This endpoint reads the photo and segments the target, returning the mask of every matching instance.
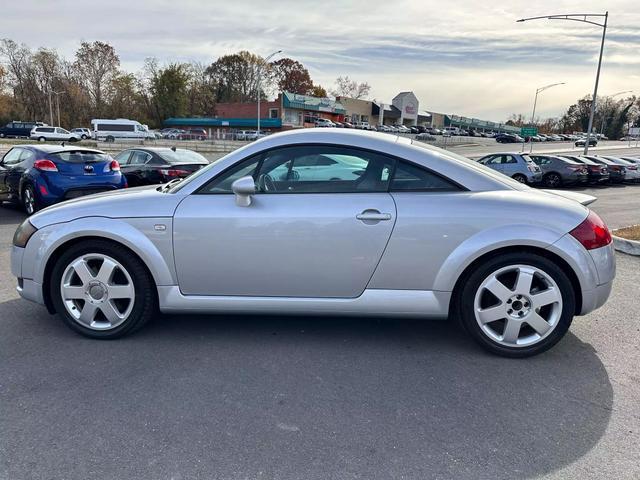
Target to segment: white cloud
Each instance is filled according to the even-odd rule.
[[[264,55],[279,49],[308,66],[315,80],[328,87],[338,75],[347,75],[373,85],[372,95],[387,102],[400,90],[413,89],[422,101],[421,108],[500,120],[514,112],[528,113],[535,88],[546,83],[565,81],[568,85],[544,92],[539,109],[541,115],[559,115],[571,102],[591,92],[600,37],[599,28],[577,23],[542,21],[521,24],[514,21],[519,17],[575,12],[576,2],[542,0],[534,3],[522,0],[481,4],[467,0],[454,2],[413,0],[379,1],[372,0],[307,2],[288,0],[273,2],[183,0],[179,2],[143,0],[136,1],[110,0],[108,8],[103,2],[91,2],[80,5],[76,1],[48,2],[25,0],[3,5],[3,29],[1,35],[30,45],[55,48],[70,57],[80,41],[99,39],[112,43],[120,54],[124,68],[138,70],[146,57],[154,56],[164,62],[193,60],[210,62],[218,56],[244,49]],[[640,89],[638,74],[640,67],[640,13],[635,0],[608,0],[610,25],[600,91],[604,93],[629,89]],[[587,0],[579,3],[579,10],[598,12],[604,8],[601,1]]]

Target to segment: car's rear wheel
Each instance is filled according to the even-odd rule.
[[[474,270],[465,281],[457,298],[459,303],[461,320],[466,329],[479,344],[493,353],[509,357],[528,357],[545,351],[557,343],[568,330],[575,312],[575,295],[571,282],[565,272],[549,259],[533,253],[523,252],[496,256]]]
[[[111,242],[99,240],[76,244],[63,253],[56,263],[51,276],[50,293],[56,310],[68,326],[77,332],[90,338],[108,339],[120,337],[133,332],[150,320],[156,309],[156,290],[153,280],[141,260],[131,252]]]
[[[35,191],[31,185],[26,185],[23,189],[21,197],[22,197],[22,204],[25,211],[28,215],[32,215],[40,209],[40,205],[36,196]]]
[[[41,142],[45,142],[46,140],[46,138],[41,136],[41,137],[38,138],[38,141]]]
[[[512,178],[520,183],[526,184],[527,182],[527,177],[521,174],[514,174]]]
[[[105,140],[106,140],[107,143],[113,143],[115,140],[116,139],[112,136],[107,136]]]
[[[543,182],[545,186],[552,188],[556,188],[562,186],[562,178],[556,173],[549,173],[543,178]]]

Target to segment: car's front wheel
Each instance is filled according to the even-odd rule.
[[[51,277],[50,292],[54,307],[68,326],[77,332],[90,338],[108,339],[120,337],[135,331],[147,322],[156,311],[156,290],[153,280],[141,260],[133,253],[110,241],[96,240],[76,244],[63,253],[54,266]]]
[[[466,279],[457,298],[461,320],[466,329],[478,343],[491,352],[508,357],[528,357],[545,351],[557,343],[568,330],[575,312],[575,295],[571,282],[566,273],[548,258],[528,252],[498,255],[478,267]]]

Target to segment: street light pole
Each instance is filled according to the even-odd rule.
[[[56,100],[57,118],[58,122],[56,126],[61,127],[60,114],[59,97],[59,93],[60,94],[64,93],[64,91],[58,91],[60,92],[52,91],[54,92],[49,92],[56,96]]]
[[[258,138],[260,133],[260,118],[261,112],[260,114],[261,104],[261,94],[260,85],[262,69],[262,65],[258,68],[257,83],[257,133],[256,138]],[[274,56],[282,52],[282,49],[274,52],[265,58],[264,62],[265,64]]]
[[[608,11],[603,14],[579,14],[553,15],[525,18],[517,20],[517,22],[523,22],[531,20],[545,19],[554,20],[565,20],[586,23],[602,27],[603,29],[600,51],[594,89],[588,126],[587,137],[585,143],[584,154],[587,155],[590,141],[597,98],[597,93],[601,68],[602,58],[608,18]],[[601,18],[604,17],[604,23],[598,23],[590,18]]]
[[[531,125],[534,126],[535,124],[535,115],[537,103],[538,94],[547,89],[560,85],[563,85],[567,82],[560,82],[558,83],[550,84],[536,89],[536,93],[535,95],[532,116],[531,121]],[[533,142],[530,138],[530,153],[532,152],[533,146]]]

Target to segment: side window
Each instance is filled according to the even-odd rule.
[[[3,160],[3,164],[8,166],[10,165],[14,165],[20,162],[20,160],[21,154],[23,149],[19,148],[13,148],[4,156]]]
[[[517,162],[517,160],[511,155],[502,155],[502,164],[516,164]]]
[[[234,181],[245,176],[255,176],[256,169],[262,155],[258,154],[247,159],[235,165],[229,169],[223,172],[207,183],[204,187],[200,189],[198,193],[210,194],[223,193],[232,193],[231,185],[232,185]]]
[[[140,151],[134,151],[131,156],[129,162],[129,164],[134,165],[142,165],[146,164],[150,157],[148,153]]]
[[[34,159],[35,155],[32,151],[25,149],[23,149],[20,155],[19,160],[20,163],[26,161]]]
[[[457,191],[461,189],[458,186],[434,173],[433,173],[418,166],[401,161],[398,161],[390,188],[391,191]]]
[[[497,165],[501,163],[501,156],[492,156],[485,159],[484,159],[482,163],[486,165]]]
[[[127,165],[129,164],[129,160],[131,153],[131,151],[123,151],[115,157],[115,161],[116,159],[120,165]]]
[[[287,147],[267,152],[260,166],[257,181],[258,191],[262,193],[329,193],[386,192],[389,183],[388,174],[394,164],[394,160],[378,153],[346,147],[316,145],[318,146],[307,146]]]

